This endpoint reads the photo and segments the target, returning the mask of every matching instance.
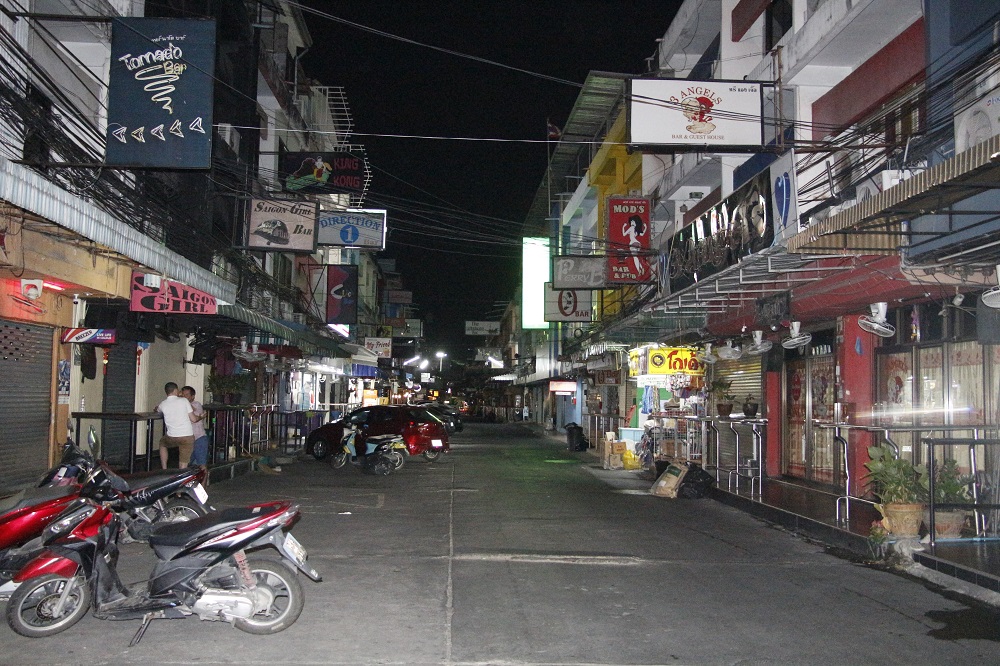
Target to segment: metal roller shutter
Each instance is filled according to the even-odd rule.
[[[0,489],[8,491],[33,485],[48,467],[49,434],[52,411],[51,398],[53,329],[49,328],[0,320],[0,375],[5,385],[0,394],[0,467],[3,471],[0,481]]]
[[[714,378],[733,382],[729,392],[735,396],[733,414],[742,414],[742,404],[748,395],[752,395],[761,403],[762,383],[762,356],[750,356],[731,361],[719,360],[714,367]],[[736,451],[736,437],[729,427],[722,427],[720,431],[720,466],[725,468],[733,467],[738,459]],[[752,443],[749,426],[735,425],[740,433],[740,456],[746,457],[751,455]]]
[[[109,347],[104,381],[103,412],[131,414],[135,412],[136,366],[136,341],[123,340],[117,344]],[[124,469],[128,464],[129,452],[132,445],[131,423],[119,421],[104,421],[102,428],[102,455],[112,466]]]

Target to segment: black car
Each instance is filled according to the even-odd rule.
[[[462,431],[464,427],[460,413],[458,409],[447,403],[433,402],[419,403],[419,406],[429,410],[444,421],[450,433]]]

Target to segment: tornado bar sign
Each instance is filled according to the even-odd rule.
[[[207,169],[211,166],[216,22],[212,19],[118,18],[112,21],[112,30],[105,160],[108,165],[141,168]]]

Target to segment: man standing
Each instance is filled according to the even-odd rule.
[[[202,404],[195,400],[196,390],[190,386],[184,386],[181,390],[181,396],[189,401],[196,419],[193,424],[194,447],[189,466],[197,466],[203,469],[207,466],[209,440],[205,429],[204,420],[207,416]]]
[[[179,450],[178,466],[186,466],[191,457],[194,446],[193,424],[197,418],[194,414],[191,405],[187,400],[180,396],[177,384],[173,382],[167,382],[164,387],[167,397],[157,406],[156,410],[163,414],[164,426],[164,433],[159,442],[160,456],[162,468],[166,470],[168,458],[168,449],[175,448]]]

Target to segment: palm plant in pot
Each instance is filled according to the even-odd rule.
[[[963,504],[971,501],[970,488],[972,476],[962,474],[955,459],[948,459],[936,466],[934,473],[934,504]],[[958,508],[944,508],[934,508],[935,538],[959,538],[968,512]],[[925,494],[929,497],[930,472],[926,472],[921,478]],[[929,528],[930,508],[924,511],[924,523]]]
[[[751,393],[749,394],[744,401],[742,407],[743,413],[746,418],[754,418],[757,414],[759,408],[759,404]]]
[[[709,386],[708,393],[715,401],[717,415],[721,417],[728,417],[732,411],[735,395],[728,393],[733,382],[720,379],[714,379]]]
[[[872,446],[868,448],[869,460],[865,465],[869,472],[865,477],[870,488],[880,501],[875,507],[883,517],[883,525],[893,536],[905,538],[918,537],[926,495],[922,476],[926,475],[926,468],[916,468],[910,461],[895,457],[893,450],[886,446]]]

